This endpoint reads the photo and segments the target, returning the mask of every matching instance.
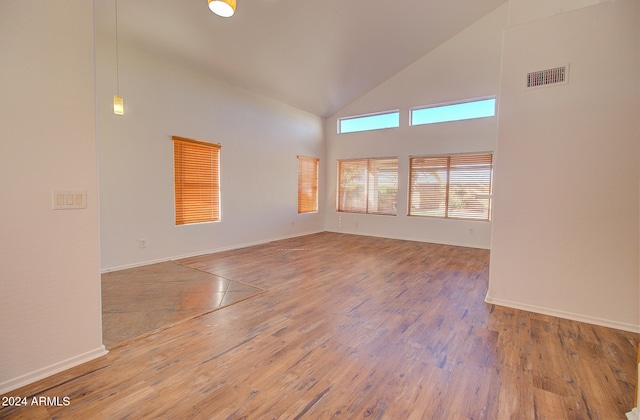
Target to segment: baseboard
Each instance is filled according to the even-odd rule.
[[[306,232],[288,236],[278,237],[251,242],[238,244],[212,249],[198,251],[191,253],[183,254],[151,260],[147,260],[130,264],[106,268],[101,269],[101,274],[116,271],[144,266],[159,263],[204,255],[245,248],[275,241],[294,238],[323,232],[325,230],[320,230],[318,231]]]
[[[10,380],[0,383],[0,395],[33,383],[40,380],[55,374],[77,366],[107,354],[108,352],[103,344],[99,348],[65,360],[37,370]]]
[[[210,254],[233,250],[240,249],[263,244],[275,241],[287,239],[325,232],[341,233],[354,235],[378,237],[392,239],[432,243],[481,249],[490,249],[488,248],[471,245],[427,241],[414,238],[408,238],[397,236],[387,236],[361,232],[350,232],[338,230],[319,230],[315,231],[298,233],[294,235],[283,236],[246,243],[236,244],[218,248],[203,250],[190,253],[142,261],[134,263],[110,267],[101,269],[100,273],[103,274],[115,271],[145,266],[153,264]]]
[[[591,324],[636,333],[640,333],[640,325],[636,324],[631,324],[579,314],[567,312],[516,302],[493,298],[487,294],[485,298],[485,302],[491,304],[537,313]]]
[[[464,242],[448,241],[441,241],[431,238],[427,239],[420,237],[416,237],[405,235],[381,234],[380,233],[364,232],[355,230],[337,229],[327,229],[326,232],[373,237],[380,238],[401,240],[408,241],[441,245],[447,245],[465,248],[482,249],[490,250],[490,246],[483,246],[476,244],[472,244]]]

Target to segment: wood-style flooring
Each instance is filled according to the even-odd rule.
[[[178,263],[262,289],[264,293],[117,346],[108,355],[8,394],[25,396],[68,397],[69,406],[1,408],[0,417],[57,418],[301,419],[348,418],[405,419],[620,419],[634,406],[638,334],[485,304],[490,253],[486,250],[332,233],[323,233],[183,260]]]

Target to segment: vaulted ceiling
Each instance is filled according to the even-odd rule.
[[[118,0],[118,25],[120,42],[134,42],[184,64],[204,69],[217,79],[323,117],[331,115],[437,47],[506,1],[498,0],[238,0],[236,15],[230,18],[221,18],[209,11],[206,0]],[[96,0],[97,28],[106,35],[115,28],[115,0]]]

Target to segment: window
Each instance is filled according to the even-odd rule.
[[[338,119],[338,134],[346,133],[381,129],[388,128],[394,128],[399,127],[399,111],[397,110],[382,113],[348,117]]]
[[[216,221],[220,220],[220,204],[219,161],[220,145],[193,140],[174,136],[174,172],[175,194],[175,221],[177,225]]]
[[[411,110],[411,125],[420,125],[462,120],[495,116],[495,99],[484,99],[486,100],[469,101],[461,103],[452,104],[421,108],[416,108]]]
[[[345,212],[396,215],[396,209],[398,186],[398,158],[382,158],[378,159],[338,160],[338,211]]]
[[[310,157],[298,156],[298,214],[316,212],[318,211],[318,167],[319,159]]]
[[[493,162],[491,153],[477,154],[425,157],[415,157],[410,159],[409,215],[480,220],[490,220],[491,202],[491,187]]]

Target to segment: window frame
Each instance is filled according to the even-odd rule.
[[[336,211],[343,213],[352,213],[397,216],[398,184],[398,174],[399,162],[398,157],[385,157],[379,158],[341,159],[337,161],[337,186]],[[384,188],[387,183],[380,183],[380,169],[390,164],[395,167],[390,171],[392,179],[395,176],[395,184],[392,189],[392,202],[386,195]],[[351,164],[355,168],[363,168],[365,172],[353,177],[348,181],[343,179],[343,165]],[[348,189],[363,189],[355,193],[355,200],[360,201],[361,205],[347,205],[347,201],[354,201],[354,196],[347,199]],[[362,178],[357,182],[353,181],[358,177]],[[372,178],[372,168],[376,171]]]
[[[411,156],[409,160],[408,199],[407,215],[414,217],[429,217],[441,219],[449,219],[475,221],[491,221],[494,156],[494,152],[475,152],[469,153],[443,155]],[[437,177],[438,182],[423,182],[422,186],[418,187],[415,181],[420,176],[427,178],[429,175]],[[417,160],[432,160],[430,166],[423,163],[422,172],[418,173],[414,170]],[[428,205],[432,206],[439,203],[444,209],[433,210],[433,214],[423,214],[426,212],[423,206]],[[432,184],[432,192],[427,191],[427,200],[421,198],[419,188],[423,189]],[[482,191],[473,193],[473,188],[468,184],[477,183],[483,184],[488,182],[488,186],[478,187]],[[482,208],[482,217],[460,216],[460,213],[472,214]],[[456,182],[458,188],[463,188],[455,190],[451,179],[453,173],[462,182]],[[414,211],[416,200],[420,200],[420,211]],[[488,181],[482,172],[488,171]],[[442,174],[446,175],[445,180],[440,179]],[[480,200],[488,200],[485,206]],[[473,158],[477,158],[477,162],[473,162]],[[437,193],[437,189],[444,190]],[[418,199],[413,195],[418,194]],[[443,211],[442,215],[436,214]]]
[[[319,170],[319,158],[298,155],[298,214],[317,213],[318,211],[318,192]],[[306,196],[310,196],[311,198],[306,198]]]
[[[400,109],[395,109],[393,110],[383,111],[379,112],[343,117],[337,119],[337,134],[345,134],[359,132],[381,130],[394,128],[398,128],[400,125]],[[368,128],[345,131],[342,125],[343,122],[359,120],[370,119],[377,117],[389,116],[396,115],[397,117],[397,124],[393,125],[377,126],[372,128]]]
[[[203,223],[217,222],[221,220],[220,156],[221,144],[208,142],[177,136],[172,136],[174,153],[174,219],[176,226],[189,225]]]
[[[409,126],[419,126],[452,122],[495,117],[497,112],[497,100],[496,96],[490,96],[486,97],[476,98],[463,100],[430,105],[413,107],[409,109]],[[488,101],[493,101],[493,113],[490,115],[484,115],[470,116],[459,118],[441,119],[436,121],[416,123],[416,116],[413,114],[421,111],[436,110],[440,110],[446,108],[482,102],[486,102]]]

